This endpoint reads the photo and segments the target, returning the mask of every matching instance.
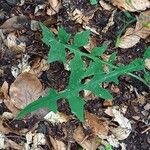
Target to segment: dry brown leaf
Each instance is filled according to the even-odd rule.
[[[8,48],[13,51],[17,53],[25,52],[26,44],[25,43],[20,41],[15,35],[14,33],[9,33],[8,35],[5,43]]]
[[[144,26],[144,24],[149,23],[150,21],[150,10],[143,12],[140,13],[139,17],[137,17],[137,21],[135,29],[135,31],[134,31],[136,35],[138,35],[140,38],[145,39],[150,35],[150,28]]]
[[[24,27],[22,26],[24,26],[28,23],[28,19],[24,16],[23,15],[21,16],[14,16],[11,18],[10,18],[3,23],[0,27],[0,29],[4,29],[9,31],[13,31],[15,29],[20,29]]]
[[[20,110],[13,105],[12,101],[9,100],[11,99],[5,99],[4,102],[7,107],[13,114],[15,117],[19,112]]]
[[[86,112],[85,115],[86,121],[86,125],[90,126],[90,129],[91,127],[95,135],[98,135],[100,138],[105,139],[108,134],[109,129],[108,125],[108,121],[104,118],[99,118],[95,115],[88,112]]]
[[[133,12],[147,10],[145,9],[150,8],[150,1],[148,0],[112,0],[112,4],[115,6],[116,6],[120,9],[128,10],[129,11]]]
[[[49,66],[46,60],[44,59],[42,59],[39,57],[37,58],[36,59],[33,63],[30,70],[28,71],[31,73],[39,77],[42,73],[44,71],[48,70],[49,68]]]
[[[52,145],[54,148],[54,150],[66,150],[67,148],[65,144],[61,141],[59,141],[55,139],[50,136],[50,140]]]
[[[10,95],[10,98],[12,102],[15,106],[16,107],[19,109],[23,109],[26,105],[30,103],[34,100],[36,100],[40,97],[43,90],[42,89],[42,85],[38,78],[34,75],[30,73],[26,72],[24,73],[23,73],[17,77],[15,81],[14,81],[10,87],[10,92],[9,90]]]
[[[50,4],[50,8],[47,9],[47,15],[51,16],[52,15],[56,14],[59,10],[61,2],[60,4],[59,0],[48,0],[49,4]]]
[[[119,47],[122,48],[130,48],[137,44],[140,40],[140,38],[145,39],[150,35],[150,28],[144,26],[144,24],[149,23],[150,21],[150,10],[143,12],[137,17],[137,21],[135,29],[131,28],[127,28],[126,32],[125,33],[120,39]]]
[[[8,99],[9,95],[8,97],[8,83],[5,81],[0,89],[0,100],[2,98],[3,99]],[[2,96],[3,97],[1,97],[1,96]]]
[[[146,58],[145,61],[145,65],[148,70],[150,70],[150,59]]]
[[[124,48],[125,49],[130,48],[137,44],[140,40],[140,37],[138,35],[134,34],[134,29],[132,28],[128,28],[126,32],[120,39],[119,46],[120,48]]]
[[[104,1],[105,0],[100,0],[99,2],[102,8],[106,10],[111,11],[113,8],[113,6],[112,6]]]
[[[13,131],[8,128],[4,127],[2,118],[0,118],[0,133],[7,134],[10,132],[11,132]]]
[[[23,150],[24,149],[23,146],[20,145],[13,141],[9,139],[7,141],[9,147],[13,149],[19,150]]]
[[[83,130],[84,129],[80,126],[77,128],[76,128],[73,134],[73,137],[78,144],[84,148],[82,149],[89,150],[96,150],[99,145],[98,141],[96,144],[96,139],[94,138],[87,139],[87,138],[84,133]]]

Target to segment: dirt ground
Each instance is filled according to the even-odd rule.
[[[86,98],[85,111],[87,115],[87,123],[82,123],[72,114],[67,100],[63,99],[58,100],[58,117],[51,113],[49,117],[45,117],[50,111],[46,109],[40,110],[20,120],[15,119],[16,114],[26,105],[27,101],[15,102],[15,107],[11,97],[15,95],[16,89],[14,88],[18,83],[15,82],[18,76],[26,72],[32,74],[28,79],[22,76],[19,82],[24,84],[18,86],[21,92],[21,97],[28,97],[25,88],[31,88],[31,92],[36,89],[35,100],[38,96],[42,89],[42,95],[46,95],[48,88],[53,88],[59,91],[64,90],[68,84],[70,73],[62,63],[57,61],[47,65],[47,57],[49,49],[41,40],[42,36],[38,22],[42,22],[56,34],[60,26],[63,26],[65,30],[73,35],[90,27],[91,31],[90,45],[84,48],[90,53],[93,46],[99,46],[110,40],[110,44],[104,55],[108,56],[114,52],[117,52],[117,57],[116,64],[128,64],[137,58],[142,58],[146,49],[150,44],[150,34],[145,38],[140,38],[139,42],[128,48],[121,47],[116,46],[116,41],[118,36],[122,37],[125,33],[127,28],[134,28],[137,21],[136,19],[142,11],[149,11],[150,5],[145,10],[131,11],[119,7],[108,0],[100,0],[97,5],[91,5],[89,0],[63,0],[59,1],[55,0],[0,0],[0,117],[0,149],[15,150],[79,150],[83,149],[90,150],[109,150],[105,145],[112,145],[112,150],[150,150],[150,98],[149,87],[140,81],[128,75],[119,76],[119,84],[109,83],[104,86],[112,92],[114,98],[109,104],[103,99],[94,96],[90,93],[80,93]],[[115,110],[130,122],[131,127],[130,131],[118,130],[120,123],[107,113],[108,107]],[[144,72],[140,71],[134,73],[143,77]],[[33,74],[34,81],[30,81]],[[106,138],[113,136],[113,140]],[[125,136],[125,138],[121,138],[120,134]],[[108,130],[114,128],[117,130]],[[106,129],[107,124],[108,128]]]

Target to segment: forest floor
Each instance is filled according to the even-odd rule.
[[[137,58],[143,58],[144,53],[150,44],[150,0],[131,1],[121,0],[100,0],[96,5],[92,5],[89,0],[33,0],[0,0],[0,118],[0,149],[15,150],[82,150],[80,149],[92,150],[150,150],[150,99],[149,86],[138,80],[128,75],[120,76],[118,85],[112,82],[102,85],[111,91],[113,98],[110,102],[95,96],[91,92],[83,91],[82,95],[86,101],[85,108],[86,119],[83,124],[72,114],[67,100],[61,98],[58,102],[58,113],[50,112],[46,109],[39,110],[20,120],[15,119],[16,116],[26,105],[42,96],[46,95],[49,88],[53,88],[58,91],[62,91],[67,87],[70,73],[62,63],[58,61],[47,64],[49,47],[42,43],[42,33],[39,24],[41,22],[57,35],[59,27],[63,27],[69,34],[74,35],[78,32],[90,29],[91,33],[89,44],[84,47],[84,51],[90,54],[94,47],[102,45],[105,41],[110,43],[103,57],[106,61],[112,53],[116,52],[116,64],[128,64]],[[150,69],[150,60],[147,60],[146,69],[148,72]],[[144,79],[142,70],[134,73],[141,76]],[[145,26],[138,27],[142,24]]]

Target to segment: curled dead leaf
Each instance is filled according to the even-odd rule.
[[[93,137],[89,139],[89,138],[85,136],[83,129],[80,125],[78,128],[76,128],[73,134],[73,137],[78,144],[84,148],[82,149],[89,150],[96,150],[99,145],[98,141],[97,143],[95,137]]]
[[[120,48],[124,48],[125,49],[130,48],[137,44],[140,40],[140,37],[134,33],[134,29],[132,28],[128,28],[125,34],[120,38],[119,45]]]
[[[48,0],[49,4],[50,4],[50,8],[47,9],[47,15],[51,16],[52,15],[56,14],[59,10],[61,2],[60,4],[59,0]]]
[[[7,47],[13,51],[17,53],[25,52],[26,44],[25,43],[20,41],[15,35],[14,33],[9,33],[11,34],[8,34],[6,42]]]
[[[41,95],[43,90],[42,89],[42,85],[38,78],[34,75],[30,73],[26,72],[21,74],[20,74],[12,84],[10,87],[10,92],[9,90],[10,96],[10,98],[12,102],[15,106],[16,107],[19,109],[23,109],[26,105],[30,103],[34,100],[37,100],[40,96]]]
[[[150,22],[150,10],[146,11],[141,13],[140,14],[137,18],[137,21],[135,29],[131,28],[127,28],[127,29],[124,35],[120,38],[119,47],[122,48],[130,48],[137,44],[140,40],[142,37],[142,39],[146,39],[150,34],[150,28],[149,28],[143,25],[146,23]]]
[[[66,150],[67,148],[65,144],[61,141],[55,139],[50,136],[50,140],[52,145],[54,148],[54,150]]]
[[[146,25],[145,27],[145,24],[150,22],[150,10],[147,11],[139,13],[141,14],[137,17],[137,23],[136,24],[135,31],[134,31],[140,38],[145,39],[150,35],[150,27],[149,29]]]
[[[116,6],[120,9],[128,10],[129,11],[133,12],[147,10],[145,9],[150,8],[150,1],[148,0],[112,0],[112,4],[115,6]]]
[[[115,128],[111,127],[110,130],[115,137],[119,140],[123,140],[127,138],[129,136],[130,132],[128,129],[120,127]]]
[[[45,59],[42,59],[38,57],[37,59],[36,57],[36,59],[31,66],[31,70],[30,68],[29,72],[39,77],[42,73],[44,71],[48,70],[49,69],[49,65]]]
[[[86,112],[85,115],[86,121],[86,125],[90,126],[90,129],[91,127],[95,135],[98,135],[100,138],[105,139],[108,134],[109,129],[108,125],[108,121],[104,118],[99,118],[95,115],[88,112]]]

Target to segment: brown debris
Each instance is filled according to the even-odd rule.
[[[129,11],[133,12],[147,10],[145,9],[150,8],[150,1],[148,0],[112,0],[112,4],[115,6],[116,6],[120,9]]]
[[[30,103],[34,100],[36,100],[40,97],[43,90],[42,87],[42,85],[38,78],[34,75],[30,73],[25,72],[25,73],[20,74],[12,84],[10,87],[10,92],[9,90],[10,96],[10,98],[12,102],[15,106],[16,107],[19,109],[23,109],[26,105]]]
[[[109,126],[109,122],[104,118],[99,118],[95,115],[88,112],[86,112],[85,115],[86,120],[86,124],[93,130],[94,134],[99,136],[100,137],[105,139],[108,134],[109,129],[108,124]]]

